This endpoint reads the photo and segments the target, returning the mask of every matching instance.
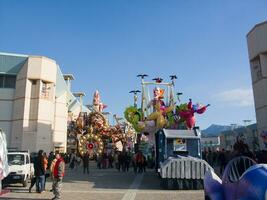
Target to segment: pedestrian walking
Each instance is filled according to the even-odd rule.
[[[48,178],[49,174],[47,173],[48,163],[48,158],[46,153],[44,151],[43,155],[43,159],[45,172],[44,189],[43,187],[44,192],[45,191],[46,179]]]
[[[114,159],[112,153],[110,152],[108,156],[108,161],[109,165],[108,163],[108,168],[113,168],[113,163]]]
[[[218,160],[220,167],[220,174],[221,176],[223,172],[227,163],[226,161],[226,157],[224,147],[221,152],[220,152],[218,156]]]
[[[55,156],[50,165],[50,174],[52,181],[52,183],[54,183],[54,169],[57,159]],[[49,191],[51,192],[55,191],[54,190],[53,186],[55,185],[53,184],[52,185],[52,189]]]
[[[72,152],[70,156],[70,162],[69,167],[70,169],[74,169],[76,161],[76,156],[74,152]]]
[[[136,155],[137,154],[133,155],[132,160],[132,164],[134,172],[135,173],[137,173],[137,166],[136,159]]]
[[[43,150],[39,150],[38,155],[36,159],[35,166],[36,176],[37,192],[41,193],[44,192],[45,175],[45,167],[44,163]]]
[[[125,157],[125,169],[128,173],[129,169],[131,160],[131,157],[130,152],[126,152]]]
[[[143,171],[144,158],[142,153],[143,152],[139,151],[136,156],[136,161],[138,169],[138,173],[142,173]]]
[[[53,151],[52,150],[49,154],[48,159],[48,169],[50,169],[52,161],[55,159],[55,155]]]
[[[34,170],[34,172],[31,177],[31,181],[29,189],[29,193],[33,192],[32,191],[33,186],[36,185],[36,170]],[[31,157],[32,162],[33,160],[34,168],[35,168],[37,160],[37,157],[33,155]],[[36,192],[37,190],[37,185],[36,187]]]
[[[143,162],[142,166],[143,168],[143,172],[146,172],[147,160],[145,156],[143,154]]]
[[[81,163],[81,158],[78,156],[76,156],[75,165],[75,170],[77,171]]]
[[[31,177],[31,181],[29,189],[29,193],[33,192],[32,191],[33,186],[36,184],[36,176],[35,175]],[[37,190],[37,185],[36,187],[36,192]]]
[[[118,170],[119,172],[122,168],[123,171],[123,156],[121,152],[118,152]]]
[[[62,192],[61,191],[63,183],[63,179],[65,171],[65,164],[64,160],[58,152],[56,155],[56,158],[57,160],[53,169],[53,178],[54,176],[53,185],[53,194],[56,196],[51,200],[57,200],[61,199]]]
[[[83,163],[83,173],[87,172],[88,175],[89,173],[89,154],[87,151],[86,153],[83,157],[82,159]]]

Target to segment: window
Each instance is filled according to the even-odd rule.
[[[26,155],[26,164],[29,164],[30,162],[29,157],[30,156]]]
[[[4,75],[0,75],[0,88],[3,88],[4,84]]]
[[[20,154],[8,154],[8,164],[11,165],[23,165],[24,163],[24,155]]]
[[[0,88],[15,88],[16,82],[16,75],[1,74],[0,77]]]
[[[4,84],[4,88],[15,88],[16,82],[16,76],[12,75],[6,75],[5,78]]]
[[[31,79],[32,85],[36,85],[37,84],[37,80],[32,80]]]
[[[252,81],[255,82],[261,79],[262,79],[262,73],[261,68],[260,57],[259,57],[255,58],[255,59],[251,61],[252,69],[253,69],[252,72]]]
[[[42,83],[41,94],[43,98],[47,98],[48,99],[49,98],[50,90],[51,88],[49,83],[42,81]]]

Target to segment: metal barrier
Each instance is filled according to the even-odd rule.
[[[192,157],[182,157],[180,156],[176,158],[170,158],[168,159],[160,165],[160,174],[161,178],[184,179],[204,179],[205,173],[209,170],[213,170],[213,168],[204,160]]]

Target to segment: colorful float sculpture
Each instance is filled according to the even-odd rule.
[[[81,155],[83,155],[87,152],[89,152],[89,155],[98,155],[104,152],[105,148],[106,141],[111,141],[115,148],[122,148],[126,147],[129,140],[129,138],[133,137],[133,133],[131,127],[130,129],[129,124],[123,123],[122,124],[118,122],[117,125],[112,126],[108,124],[107,120],[103,113],[103,111],[107,106],[101,102],[99,92],[95,91],[93,98],[92,112],[87,115],[80,115],[77,119],[76,124],[76,129],[78,137],[78,150]]]
[[[93,101],[93,107],[96,112],[103,112],[103,110],[108,106],[104,104],[103,104],[100,99],[100,95],[98,90],[96,90],[94,94]]]
[[[161,178],[161,186],[168,189],[171,184],[181,189],[198,189],[203,188],[203,183],[204,173],[212,168],[207,162],[201,159],[201,154],[200,141],[201,135],[199,129],[193,129],[195,125],[195,113],[201,114],[204,113],[209,105],[205,106],[198,104],[193,105],[191,99],[189,103],[180,103],[180,97],[181,93],[177,93],[177,100],[174,91],[174,81],[178,77],[174,75],[170,76],[172,82],[163,82],[163,79],[159,77],[154,79],[153,82],[148,82],[143,79],[148,76],[144,74],[140,74],[142,89],[141,104],[139,109],[134,101],[134,106],[127,107],[124,113],[125,117],[132,125],[139,134],[139,142],[136,146],[138,151],[142,151],[147,156],[155,157],[156,170],[158,171]],[[148,152],[150,148],[152,151]]]
[[[185,127],[190,130],[194,128],[196,122],[195,117],[195,113],[202,114],[206,111],[209,104],[204,106],[198,103],[193,105],[191,98],[187,105],[184,103],[180,103],[180,105],[176,105],[174,93],[174,81],[177,77],[174,75],[170,76],[172,81],[171,83],[164,83],[162,78],[158,78],[152,79],[156,82],[148,82],[144,81],[144,77],[148,76],[141,74],[137,76],[142,78],[141,85],[142,83],[142,93],[141,108],[137,108],[136,103],[136,98],[133,106],[126,108],[124,115],[127,121],[131,123],[137,132],[155,132],[156,129],[167,128],[172,128]],[[153,90],[153,97],[151,100],[150,95],[149,86],[155,86]],[[183,93],[177,93],[177,98],[180,102],[179,96]],[[160,88],[162,87],[166,87],[166,89]]]
[[[189,101],[187,105],[187,109],[179,111],[178,112],[179,115],[182,120],[183,118],[186,123],[186,127],[191,130],[195,125],[196,122],[195,117],[195,113],[199,114],[203,114],[206,110],[208,106],[210,106],[209,104],[205,106],[200,105],[199,103],[194,105],[193,106],[192,101],[190,98]]]

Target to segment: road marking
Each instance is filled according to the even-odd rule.
[[[172,191],[168,190],[164,191],[150,190],[137,190],[139,191],[133,189],[129,189],[124,191],[120,189],[114,189],[110,190],[63,190],[63,193],[94,193],[99,194],[97,193],[110,194],[124,194],[128,192],[132,193],[137,192],[141,194],[147,194],[151,193],[156,194],[188,194],[188,193],[192,194],[199,193],[203,192],[203,190],[180,190]]]
[[[124,195],[122,199],[123,200],[134,200],[136,196],[137,191],[141,184],[143,179],[143,172],[142,174],[138,174],[135,178],[133,182],[127,191]]]

